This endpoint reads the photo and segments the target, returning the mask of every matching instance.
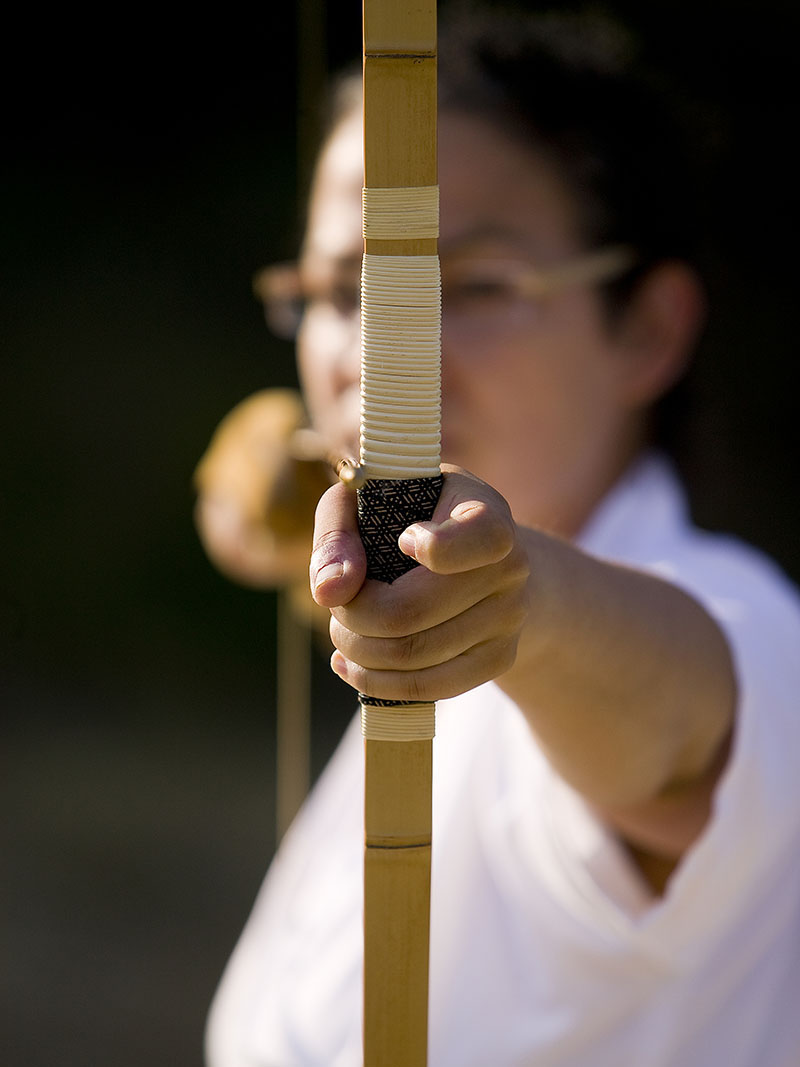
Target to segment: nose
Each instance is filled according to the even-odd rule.
[[[307,315],[302,323],[298,336],[298,352],[301,364],[308,369],[309,373],[325,379],[333,392],[337,394],[360,380],[360,315],[356,310],[349,314]]]

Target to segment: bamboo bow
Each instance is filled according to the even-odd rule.
[[[436,139],[436,0],[364,0],[364,264],[362,280],[362,409],[360,465],[367,481],[359,490],[359,519],[371,576],[390,582],[414,564],[397,549],[397,536],[409,523],[431,517],[443,481],[439,472],[440,354],[440,285],[438,265],[438,201]],[[361,695],[366,765],[364,883],[364,1067],[423,1067],[427,1062],[428,981],[431,839],[431,784],[434,705],[379,701]]]

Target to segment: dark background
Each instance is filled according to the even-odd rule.
[[[203,1021],[212,993],[274,849],[275,595],[241,589],[214,572],[192,527],[192,471],[218,421],[240,399],[263,386],[295,384],[291,348],[268,339],[249,279],[262,264],[294,253],[308,136],[316,118],[305,89],[360,48],[360,7],[306,2],[284,9],[216,10],[169,29],[138,9],[109,23],[83,24],[72,15],[17,14],[6,35],[3,81],[2,318],[0,461],[0,661],[3,807],[0,1059],[10,1067],[83,1064],[200,1066]],[[689,435],[688,466],[697,517],[760,543],[799,578],[796,430],[794,159],[796,18],[788,4],[630,3],[610,5],[631,20],[688,96],[713,105],[717,166],[707,220],[713,248],[712,321],[696,374],[698,429]],[[322,652],[314,659],[314,774],[320,769],[352,707],[351,697],[329,679]]]

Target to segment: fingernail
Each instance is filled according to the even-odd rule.
[[[330,663],[334,673],[344,680],[347,678],[347,661],[338,650],[332,654]]]
[[[344,572],[344,567],[342,563],[337,561],[326,564],[322,566],[314,572],[313,585],[315,590],[319,589],[323,585],[342,576]]]
[[[416,535],[415,528],[412,526],[403,531],[398,540],[398,545],[403,553],[413,557],[416,550]]]

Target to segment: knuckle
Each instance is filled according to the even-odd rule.
[[[513,549],[504,559],[501,564],[502,586],[506,591],[519,590],[524,594],[527,590],[528,581],[530,577],[530,566],[527,553],[517,544]]]
[[[370,671],[351,661],[348,668],[347,682],[350,686],[358,691],[371,695],[379,696],[380,695],[372,692],[371,672]]]
[[[329,635],[333,646],[351,659],[352,645],[352,632],[340,623],[332,613],[329,623]]]
[[[492,535],[496,542],[499,551],[503,551],[503,557],[510,555],[514,550],[517,543],[517,529],[509,504],[502,498],[499,498],[499,506],[490,509],[490,518],[492,529]]]
[[[352,672],[348,681],[361,692],[377,698],[389,700],[408,700],[426,702],[432,698],[428,694],[427,687],[422,673],[385,670],[372,671],[359,668]]]
[[[487,681],[495,678],[504,673],[512,667],[516,659],[518,643],[518,638],[516,632],[497,636],[475,649],[476,670],[481,674],[481,681]]]
[[[495,651],[494,659],[495,669],[494,677],[506,672],[513,666],[516,659],[518,641],[510,638],[500,642]]]
[[[414,621],[417,609],[414,605],[401,599],[396,599],[387,609],[381,618],[381,624],[384,635],[388,638],[406,638],[415,631]]]
[[[418,631],[404,639],[402,650],[402,663],[409,669],[422,666],[426,666],[431,658],[431,651],[435,651],[435,644],[432,640],[431,631]]]
[[[497,535],[498,548],[503,554],[503,558],[515,556],[518,552],[518,546],[516,532],[516,528],[510,513],[498,522]]]
[[[337,553],[344,536],[343,530],[335,529],[328,529],[324,530],[316,530],[313,543],[313,554],[323,559],[328,557]]]
[[[527,619],[529,608],[527,589],[523,587],[514,589],[506,602],[504,613],[505,622],[510,632],[517,634]]]
[[[424,679],[424,674],[415,672],[407,675],[405,679],[407,690],[407,695],[402,699],[407,699],[422,702],[426,702],[432,699],[429,694],[427,686]]]
[[[512,569],[512,573],[518,582],[526,583],[530,575],[530,564],[528,555],[520,544],[516,540],[513,549],[509,554],[509,564]]]
[[[413,664],[417,657],[418,635],[412,635],[401,638],[391,638],[384,642],[384,650],[387,666],[395,668],[406,668]]]
[[[517,544],[516,526],[506,505],[503,510],[486,510],[486,525],[483,537],[485,543],[491,545],[491,555],[496,563],[506,562],[514,555]]]
[[[376,648],[375,652],[380,658],[383,666],[388,670],[411,671],[418,668],[425,663],[428,641],[424,633],[415,633],[402,637],[381,639]]]

